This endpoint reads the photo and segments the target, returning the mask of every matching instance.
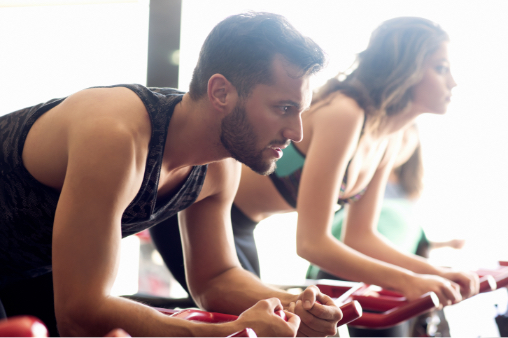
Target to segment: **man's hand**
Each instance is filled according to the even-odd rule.
[[[277,336],[290,337],[295,337],[300,323],[300,318],[296,315],[288,311],[283,311],[286,315],[286,320],[274,312],[279,311],[284,309],[279,299],[275,298],[270,298],[258,302],[240,315],[237,321],[244,328],[252,328],[258,337],[273,337]],[[294,305],[291,305],[294,309]]]
[[[306,336],[313,337],[333,335],[336,333],[337,327],[337,323],[341,320],[343,316],[339,307],[335,305],[332,299],[328,296],[320,292],[316,286],[312,285],[304,290],[299,296],[294,308],[290,306],[289,310],[298,315],[301,319],[301,323],[298,332],[298,336]]]
[[[460,286],[460,293],[464,299],[471,297],[479,293],[479,289],[480,285],[479,281],[479,277],[476,273],[467,271],[456,271],[449,269],[443,269],[443,272],[439,275],[450,280],[456,283]]]
[[[436,275],[431,275],[415,274],[411,282],[406,284],[401,290],[405,297],[409,300],[413,300],[428,292],[433,292],[438,296],[440,303],[440,307],[454,304],[460,302],[462,298],[460,291],[460,286],[452,281]]]

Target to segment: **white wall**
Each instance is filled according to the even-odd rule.
[[[126,2],[95,4],[44,6],[0,7],[0,115],[54,98],[66,96],[86,87],[124,83],[146,83],[146,72],[148,37],[148,0]]]

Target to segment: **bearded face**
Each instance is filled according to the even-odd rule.
[[[235,106],[234,110],[223,119],[221,125],[221,141],[226,150],[230,153],[233,158],[246,165],[258,174],[265,175],[271,174],[275,169],[276,158],[269,159],[264,156],[268,146],[262,147],[258,147],[258,138],[253,127],[247,119],[245,106],[241,101]],[[280,144],[282,142],[276,141]]]

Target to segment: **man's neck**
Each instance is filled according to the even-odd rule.
[[[173,115],[170,121],[164,152],[163,165],[169,172],[184,167],[196,165],[201,165],[221,160],[230,156],[220,143],[220,130],[221,118],[208,103],[206,98],[198,101],[193,101],[187,92],[183,97],[182,101],[175,106]]]

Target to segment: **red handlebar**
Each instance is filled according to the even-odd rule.
[[[413,301],[406,302],[402,305],[382,313],[364,313],[363,316],[353,322],[352,325],[360,327],[381,329],[393,326],[426,312],[434,308],[439,305],[439,300],[436,294],[432,292],[430,292]]]
[[[153,308],[160,312],[173,317],[183,319],[203,322],[212,323],[220,323],[233,321],[237,319],[238,317],[234,315],[210,312],[195,309],[175,310],[160,308]],[[340,308],[343,314],[343,318],[339,321],[338,326],[350,323],[352,321],[362,316],[362,310],[360,304],[354,300],[341,306]],[[286,314],[282,311],[275,311],[280,317],[287,321]]]
[[[348,324],[351,322],[356,320],[362,316],[363,311],[361,306],[359,302],[355,300],[354,300],[340,307],[341,310],[344,317],[338,322],[337,327]]]
[[[364,312],[360,318],[352,322],[351,325],[372,328],[384,328],[396,325],[413,317],[430,310],[439,305],[439,301],[437,297],[434,293],[428,293],[413,301],[409,301],[399,293],[383,289],[375,290],[370,286],[360,283],[358,284],[363,285],[346,297],[346,301],[354,300],[358,302],[364,310],[378,311],[383,313],[368,313]],[[347,291],[348,287],[338,285],[316,284],[320,291],[332,297],[342,297]]]
[[[211,312],[202,311],[202,310],[187,309],[173,314],[172,313],[171,317],[179,318],[188,320],[192,321],[196,321],[208,323],[219,323],[230,322],[235,320],[239,317],[233,315]]]
[[[496,269],[481,269],[477,270],[477,274],[480,276],[481,280],[489,277],[487,276],[492,276],[497,285],[497,288],[505,287],[508,286],[508,262],[500,261],[499,264],[500,266]],[[480,292],[485,292],[493,290],[485,290]]]
[[[41,321],[34,317],[30,316],[16,316],[0,321],[0,337],[48,337],[48,331],[45,325]]]
[[[479,291],[480,293],[489,292],[497,289],[497,283],[495,278],[491,275],[486,275],[482,277],[481,277],[479,281],[480,281],[480,289]]]

